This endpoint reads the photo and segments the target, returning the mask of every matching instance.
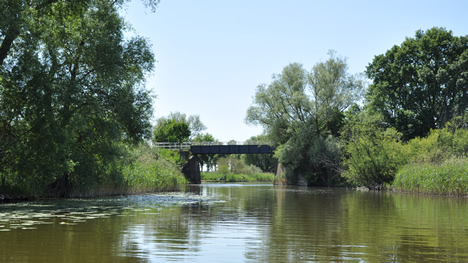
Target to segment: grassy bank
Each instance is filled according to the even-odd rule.
[[[117,195],[138,194],[155,192],[172,191],[180,190],[182,186],[188,182],[180,171],[181,163],[184,163],[177,154],[171,151],[162,149],[152,148],[146,145],[142,145],[136,148],[132,149],[131,148],[119,166],[119,171],[112,181],[107,184],[95,186],[92,190],[85,191],[78,189],[70,195],[74,197],[86,197],[109,195]]]
[[[428,163],[418,164],[408,164],[399,170],[392,185],[396,189],[404,191],[435,194],[454,195],[468,195],[468,159],[464,158],[458,158],[454,159],[451,159],[441,164],[432,164]]]
[[[66,174],[58,178],[52,183],[42,188],[36,187],[32,184],[22,183],[11,180],[4,183],[0,179],[0,194],[6,200],[21,200],[48,197],[93,197],[115,195],[140,194],[152,192],[173,191],[179,190],[188,182],[180,171],[183,162],[177,153],[162,149],[153,148],[145,144],[133,147],[121,147],[120,156],[117,161],[108,164],[106,168],[95,171],[91,171],[87,178],[74,173]]]
[[[226,179],[227,182],[273,182],[275,178],[275,175],[270,173],[255,173],[250,175],[244,174],[227,174]],[[206,173],[202,172],[201,177],[202,181],[216,182],[220,181],[224,181],[224,174],[220,173],[213,173],[215,172]]]

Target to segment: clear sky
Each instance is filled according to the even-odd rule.
[[[244,121],[248,107],[252,105],[252,99],[259,84],[271,82],[272,74],[280,73],[285,66],[293,62],[303,63],[305,69],[310,70],[317,62],[326,61],[328,50],[336,50],[338,55],[348,58],[349,74],[362,73],[375,56],[384,53],[394,45],[399,45],[408,37],[413,37],[418,29],[426,30],[435,26],[452,30],[455,36],[468,35],[468,0],[423,1],[419,0],[365,1],[346,0],[338,1],[291,0],[287,1],[267,0],[162,0],[154,13],[144,7],[141,1],[133,0],[123,14],[138,34],[150,40],[157,61],[155,71],[147,80],[147,88],[157,95],[154,108],[155,119],[177,111],[190,115],[200,115],[200,119],[209,128],[205,131],[224,143],[230,140],[243,141],[263,132],[261,127],[247,125]]]

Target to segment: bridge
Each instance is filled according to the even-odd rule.
[[[193,184],[201,184],[199,161],[198,155],[209,154],[273,154],[276,149],[276,147],[268,145],[264,143],[252,142],[241,143],[235,142],[224,143],[218,142],[187,142],[179,143],[159,142],[154,145],[159,148],[163,148],[172,150],[176,150],[187,153],[185,157],[187,159],[187,163],[183,166],[182,171],[187,179]],[[189,152],[193,155],[189,157]]]
[[[181,143],[157,142],[156,147],[174,150],[189,151],[194,155],[205,154],[273,154],[276,149],[276,147],[268,145],[264,143],[254,142],[237,143],[229,142],[231,143],[213,142],[185,142]]]

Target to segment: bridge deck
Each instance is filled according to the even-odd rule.
[[[276,147],[271,146],[264,144],[259,143],[249,142],[245,144],[226,144],[218,142],[192,142],[176,143],[160,142],[155,144],[156,147],[174,150],[190,150],[194,154],[272,154],[276,149]]]
[[[272,154],[276,148],[268,145],[192,145],[189,150],[194,154]]]

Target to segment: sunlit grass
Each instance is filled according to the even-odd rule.
[[[180,190],[187,182],[181,171],[179,163],[179,156],[143,145],[129,151],[125,161],[121,162],[119,169],[114,178],[106,183],[98,185],[89,189],[77,189],[70,195],[73,197],[90,197],[112,195],[120,195],[137,194]]]
[[[242,174],[227,174],[226,177],[226,181],[229,182],[273,182],[275,178],[275,175],[270,173],[255,173],[250,175]],[[201,177],[202,181],[224,181],[224,175],[225,174],[209,172],[211,173],[201,173]]]
[[[399,170],[392,185],[396,188],[401,190],[415,192],[421,192],[435,194],[460,195],[468,195],[468,158],[453,158],[441,164],[433,164],[429,163],[417,164],[408,164]]]

